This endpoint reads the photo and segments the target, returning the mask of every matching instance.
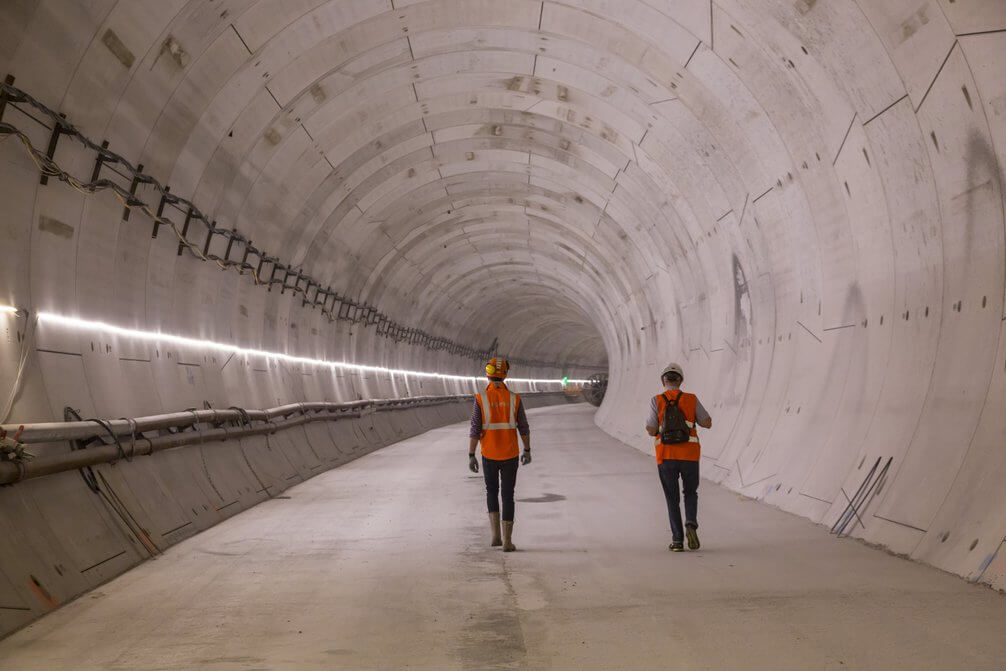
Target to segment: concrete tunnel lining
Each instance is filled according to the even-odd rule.
[[[519,511],[522,547],[505,557],[486,545],[470,514],[482,504],[481,480],[475,473],[455,479],[438,496],[428,497],[426,484],[457,464],[457,425],[437,429],[390,446],[325,473],[177,545],[158,557],[0,642],[0,664],[28,671],[69,667],[242,668],[477,669],[499,667],[536,669],[692,668],[800,670],[808,668],[998,670],[1006,645],[999,633],[1006,606],[1001,595],[920,564],[906,562],[855,542],[833,542],[824,528],[709,484],[703,485],[703,525],[717,530],[714,548],[673,557],[653,540],[665,530],[661,491],[653,485],[653,457],[623,446],[590,423],[591,406],[577,404],[531,410],[528,420],[548,446],[520,476]]]
[[[266,0],[62,3],[22,0],[0,8],[0,70],[89,135],[138,163],[214,217],[357,300],[368,301],[398,321],[481,348],[498,338],[502,351],[532,362],[527,377],[585,376],[607,367],[611,384],[595,422],[612,436],[646,451],[641,419],[658,368],[671,358],[684,363],[687,381],[716,418],[715,429],[703,435],[705,477],[754,498],[830,526],[876,462],[891,464],[863,506],[853,535],[978,582],[1006,589],[1006,496],[998,485],[1006,474],[1006,386],[1003,155],[1006,144],[1006,7],[996,0],[910,2],[738,0],[592,0],[271,2]],[[0,264],[0,303],[305,356],[468,374],[479,362],[378,337],[370,328],[324,318],[295,299],[175,252],[177,240],[150,237],[149,222],[104,195],[84,196],[58,183],[40,186],[35,165],[9,140],[0,150],[8,263]],[[39,327],[34,359],[12,417],[24,422],[58,419],[67,404],[90,416],[136,416],[211,404],[266,407],[287,402],[466,393],[466,385],[346,373],[325,380],[308,369]],[[36,507],[38,497],[83,501],[71,478],[0,491],[50,530],[38,544],[75,563],[61,537],[94,551],[116,545],[114,521],[91,503],[80,503],[88,523],[69,530]],[[74,175],[90,174],[94,156],[63,142],[54,159]],[[21,343],[0,341],[0,378],[13,382]],[[64,598],[100,582],[67,581],[50,569],[44,580]],[[2,119],[23,128],[44,149],[48,132],[9,108]],[[9,578],[12,598],[37,605],[22,580]],[[24,320],[0,314],[19,333]]]

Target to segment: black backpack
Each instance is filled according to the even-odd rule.
[[[691,435],[690,427],[684,414],[677,404],[684,393],[679,391],[678,395],[672,400],[668,400],[665,407],[663,420],[660,429],[661,444],[677,444],[689,442]]]

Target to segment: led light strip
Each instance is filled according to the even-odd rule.
[[[323,360],[255,349],[249,349],[223,343],[162,333],[125,328],[97,321],[87,320],[46,312],[40,312],[37,317],[41,323],[50,323],[80,330],[95,331],[142,340],[205,348],[242,355],[263,357],[291,363],[306,364],[359,372],[370,372],[407,375],[418,377],[467,382],[481,382],[486,378],[401,369],[392,369],[384,367]],[[550,379],[508,378],[509,382],[543,384],[556,384],[562,386],[569,383],[586,384],[589,380],[569,379]],[[0,307],[0,311],[17,311],[13,307],[9,310]]]

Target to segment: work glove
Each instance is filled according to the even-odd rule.
[[[521,460],[521,464],[526,465],[530,464],[532,460],[531,453],[528,449],[522,452]]]
[[[479,466],[478,461],[476,456],[472,454],[473,455],[469,455],[469,468],[471,472],[475,473],[479,473]]]

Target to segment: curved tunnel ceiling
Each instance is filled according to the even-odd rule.
[[[795,0],[434,0],[250,0],[138,3],[106,1],[82,5],[21,1],[5,6],[0,63],[28,92],[64,112],[81,129],[131,157],[214,216],[332,285],[406,323],[482,346],[498,336],[502,351],[535,360],[609,365],[613,380],[597,423],[627,442],[644,445],[637,417],[666,358],[680,359],[718,422],[706,442],[707,476],[820,521],[842,511],[841,491],[857,489],[863,462],[893,460],[868,537],[962,573],[978,569],[963,545],[934,543],[946,528],[966,520],[982,538],[1006,520],[1006,501],[980,473],[1006,473],[1006,459],[992,448],[1006,430],[985,408],[1003,407],[1004,232],[1001,164],[1006,135],[1006,7],[999,0]],[[46,207],[99,238],[79,237],[78,259],[92,258],[103,234],[125,258],[114,278],[142,278],[136,297],[104,280],[38,270],[59,255],[31,248],[32,302],[227,335],[237,320],[230,298],[255,292],[159,254],[157,244],[102,220],[113,210],[69,201]],[[298,304],[259,298],[261,318],[297,320]],[[158,272],[198,291],[186,299],[156,297]],[[288,345],[291,337],[250,325],[242,337]],[[56,158],[79,173],[89,170],[88,158],[67,149]],[[27,270],[9,271],[14,292],[28,293]],[[54,294],[61,283],[78,287],[74,301]],[[120,296],[110,308],[91,295],[103,290]]]

